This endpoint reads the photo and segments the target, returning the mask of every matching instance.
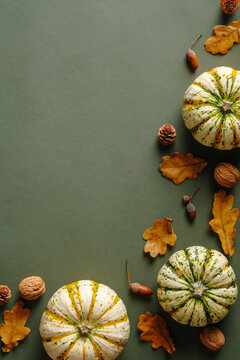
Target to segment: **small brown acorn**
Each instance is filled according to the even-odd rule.
[[[190,201],[189,202],[186,207],[187,212],[189,217],[193,220],[196,216],[196,208],[194,204]]]
[[[199,40],[202,35],[201,33],[194,41],[190,47],[188,49],[186,54],[187,58],[187,60],[192,69],[196,70],[197,69],[199,64],[198,59],[196,53],[192,50],[192,46]]]

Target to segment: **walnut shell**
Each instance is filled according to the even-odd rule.
[[[9,286],[4,285],[0,285],[0,305],[3,305],[7,303],[11,297],[11,290],[7,287]]]
[[[46,290],[45,283],[41,277],[37,276],[31,276],[24,279],[19,283],[19,287],[18,287],[20,295],[23,299],[30,300],[34,300],[38,298],[44,294]]]
[[[214,177],[218,184],[226,188],[231,188],[236,185],[236,184],[239,180],[240,176],[240,174],[237,168],[233,165],[229,163],[225,162],[220,162],[222,163],[217,164],[214,170]]]
[[[204,328],[202,332],[200,334],[200,339],[204,346],[205,346],[209,349],[215,351],[222,347],[225,343],[225,337],[221,331],[221,330],[216,327],[211,325]]]

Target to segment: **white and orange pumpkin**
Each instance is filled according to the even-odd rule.
[[[226,257],[218,251],[213,249],[209,250],[201,246],[191,246],[184,250],[177,251],[170,257],[168,261],[160,270],[157,279],[158,287],[157,294],[159,302],[162,308],[171,315],[174,320],[184,325],[189,325],[195,327],[201,327],[221,321],[228,313],[231,307],[237,299],[238,291],[235,274]]]
[[[231,68],[222,66],[200,75],[188,88],[184,96],[184,102],[182,110],[183,118],[186,126],[191,132],[194,138],[203,145],[216,148],[220,150],[228,150],[240,147],[240,72]]]
[[[87,280],[81,280],[62,287],[52,296],[48,303],[47,307],[42,316],[40,324],[40,332],[45,350],[52,359],[59,360],[114,360],[122,351],[124,346],[128,339],[130,331],[129,321],[125,306],[123,302],[113,290],[102,284]]]

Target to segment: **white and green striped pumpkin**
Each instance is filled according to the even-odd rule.
[[[162,308],[171,315],[173,319],[182,324],[197,327],[202,327],[208,324],[216,323],[223,319],[228,313],[230,308],[236,301],[238,291],[235,279],[235,274],[226,257],[216,250],[209,250],[200,246],[193,246],[183,250],[178,251],[171,256],[168,261],[160,270],[157,279],[158,287],[157,294],[159,302]]]
[[[62,287],[52,296],[48,303],[47,307],[42,316],[40,324],[40,332],[45,350],[52,359],[59,360],[114,360],[122,351],[124,346],[128,339],[130,331],[129,321],[125,306],[123,302],[113,290],[102,284],[87,280],[81,280]]]
[[[228,67],[221,66],[200,75],[188,88],[184,96],[184,102],[182,110],[183,118],[186,126],[191,132],[194,138],[203,145],[216,148],[222,150],[228,150],[240,147],[240,72]]]

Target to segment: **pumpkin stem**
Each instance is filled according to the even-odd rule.
[[[200,282],[197,282],[190,285],[192,285],[192,289],[191,289],[193,297],[198,298],[202,298],[202,297],[204,294],[205,290],[209,289],[206,287],[199,281]]]
[[[89,336],[92,330],[92,327],[88,325],[89,324],[83,322],[83,323],[77,325],[78,330],[81,336],[85,337]]]
[[[221,109],[224,114],[229,113],[233,112],[232,111],[231,108],[232,102],[228,101],[224,99],[221,104],[220,107]]]

